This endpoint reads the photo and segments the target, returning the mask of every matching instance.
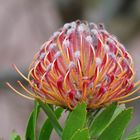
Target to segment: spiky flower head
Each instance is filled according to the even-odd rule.
[[[89,109],[98,108],[105,105],[113,102],[124,103],[139,98],[139,96],[126,100],[126,98],[138,91],[140,87],[140,82],[134,83],[134,67],[132,59],[130,55],[122,44],[118,41],[116,37],[111,34],[107,32],[101,24],[97,26],[96,24],[78,20],[78,21],[65,24],[65,25],[52,35],[48,41],[43,44],[39,51],[36,55],[29,69],[29,73],[27,78],[21,74],[21,72],[15,67],[18,72],[28,81],[32,89],[33,93],[29,91],[19,82],[18,82],[27,92],[31,97],[39,99],[47,103],[53,104],[61,106],[72,109],[76,106],[78,102],[86,102]],[[17,93],[18,91],[13,88]],[[11,88],[13,86],[9,85]]]

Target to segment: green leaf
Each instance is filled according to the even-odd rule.
[[[38,102],[40,106],[44,111],[50,120],[51,123],[53,127],[61,139],[63,129],[62,128],[60,125],[54,112],[49,106],[48,104],[45,104],[39,100],[38,101]]]
[[[53,127],[49,118],[47,119],[46,120],[43,125],[40,132],[39,139],[40,140],[49,140],[50,138],[51,133],[53,129]],[[59,108],[55,110],[55,114],[58,120],[60,118],[61,114],[63,111],[63,109],[61,108]]]
[[[118,105],[112,117],[110,122],[112,122],[122,111],[126,109],[125,104],[120,104],[122,105]]]
[[[133,129],[133,131],[129,134],[127,139],[125,140],[140,140],[140,125],[137,126],[137,127]]]
[[[13,132],[10,136],[10,140],[21,140],[20,136],[15,132]]]
[[[88,129],[86,127],[85,129],[77,130],[73,135],[70,140],[90,140],[89,133]]]
[[[132,109],[129,109],[122,111],[110,124],[103,132],[99,137],[97,140],[120,140],[121,137],[124,132],[125,129],[127,125],[131,118],[132,114]]]
[[[117,106],[117,105],[118,104],[114,103],[110,105],[105,108],[92,122],[90,128],[90,136],[92,137],[96,137],[106,128],[109,123],[112,117]]]
[[[86,109],[86,105],[85,103],[81,103],[77,105],[75,109],[71,112],[70,113],[66,121],[64,129],[62,136],[62,140],[69,140],[71,137],[75,132],[76,131],[79,129],[82,129],[83,128],[86,121],[86,116],[87,112]]]
[[[30,115],[27,126],[26,130],[25,139],[30,140],[34,140],[35,136],[34,131],[34,121],[33,120],[34,116],[33,118],[34,114],[34,110],[33,110]]]
[[[34,109],[33,110],[30,115],[27,126],[25,135],[25,139],[28,140],[36,140],[36,123],[39,111],[39,104],[35,101]]]
[[[36,128],[36,124],[39,113],[40,109],[40,107],[37,101],[34,101],[34,119],[33,117],[34,121],[33,119],[35,126]],[[35,129],[35,128],[34,127],[34,129]]]

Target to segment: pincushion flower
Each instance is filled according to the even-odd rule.
[[[98,108],[104,106],[113,102],[124,103],[140,98],[139,96],[134,97],[129,99],[127,98],[137,92],[140,88],[140,81],[134,83],[135,72],[134,71],[134,64],[132,58],[123,45],[119,42],[115,36],[107,32],[101,24],[97,26],[96,24],[77,20],[79,21],[72,22],[66,24],[56,32],[54,34],[48,41],[43,44],[39,51],[35,56],[33,61],[29,69],[29,72],[27,78],[20,72],[16,66],[14,66],[17,71],[29,84],[33,92],[31,92],[25,88],[22,83],[18,81],[19,85],[27,92],[30,97],[20,93],[8,83],[8,84],[14,91],[23,96],[29,99],[38,99],[44,102],[61,106],[72,109],[76,106],[78,102],[86,102],[88,108],[93,109]]]

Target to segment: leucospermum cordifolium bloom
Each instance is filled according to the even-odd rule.
[[[68,23],[66,24],[56,32],[53,35],[48,41],[43,44],[39,51],[35,56],[33,61],[29,69],[29,72],[27,78],[20,72],[16,66],[14,66],[17,71],[29,84],[32,90],[32,92],[26,89],[21,82],[18,81],[19,85],[27,92],[30,97],[20,93],[8,83],[8,84],[14,91],[28,99],[38,99],[44,102],[64,107],[65,108],[73,109],[77,104],[79,102],[86,102],[88,108],[91,109],[99,108],[113,102],[125,103],[136,99],[140,97],[127,98],[137,92],[140,88],[140,81],[134,83],[135,74],[133,61],[130,55],[122,44],[118,40],[115,36],[107,32],[102,24],[96,25],[96,24],[78,20],[74,22]]]

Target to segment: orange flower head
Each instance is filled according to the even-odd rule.
[[[86,102],[89,109],[99,108],[105,105],[113,102],[124,103],[140,98],[139,96],[128,99],[125,99],[130,96],[136,92],[140,89],[140,81],[134,83],[134,68],[133,61],[130,55],[122,44],[118,41],[116,37],[109,33],[105,30],[103,24],[97,25],[93,23],[78,21],[72,22],[66,24],[56,32],[53,35],[48,41],[43,44],[39,51],[36,55],[29,69],[29,73],[27,78],[14,66],[16,69],[29,83],[33,92],[33,94],[23,86],[21,82],[18,81],[19,85],[32,97],[28,97],[20,93],[9,84],[8,85],[16,92],[27,98],[31,99],[33,98],[41,100],[47,103],[53,104],[61,106],[72,109],[76,106],[78,102]]]

